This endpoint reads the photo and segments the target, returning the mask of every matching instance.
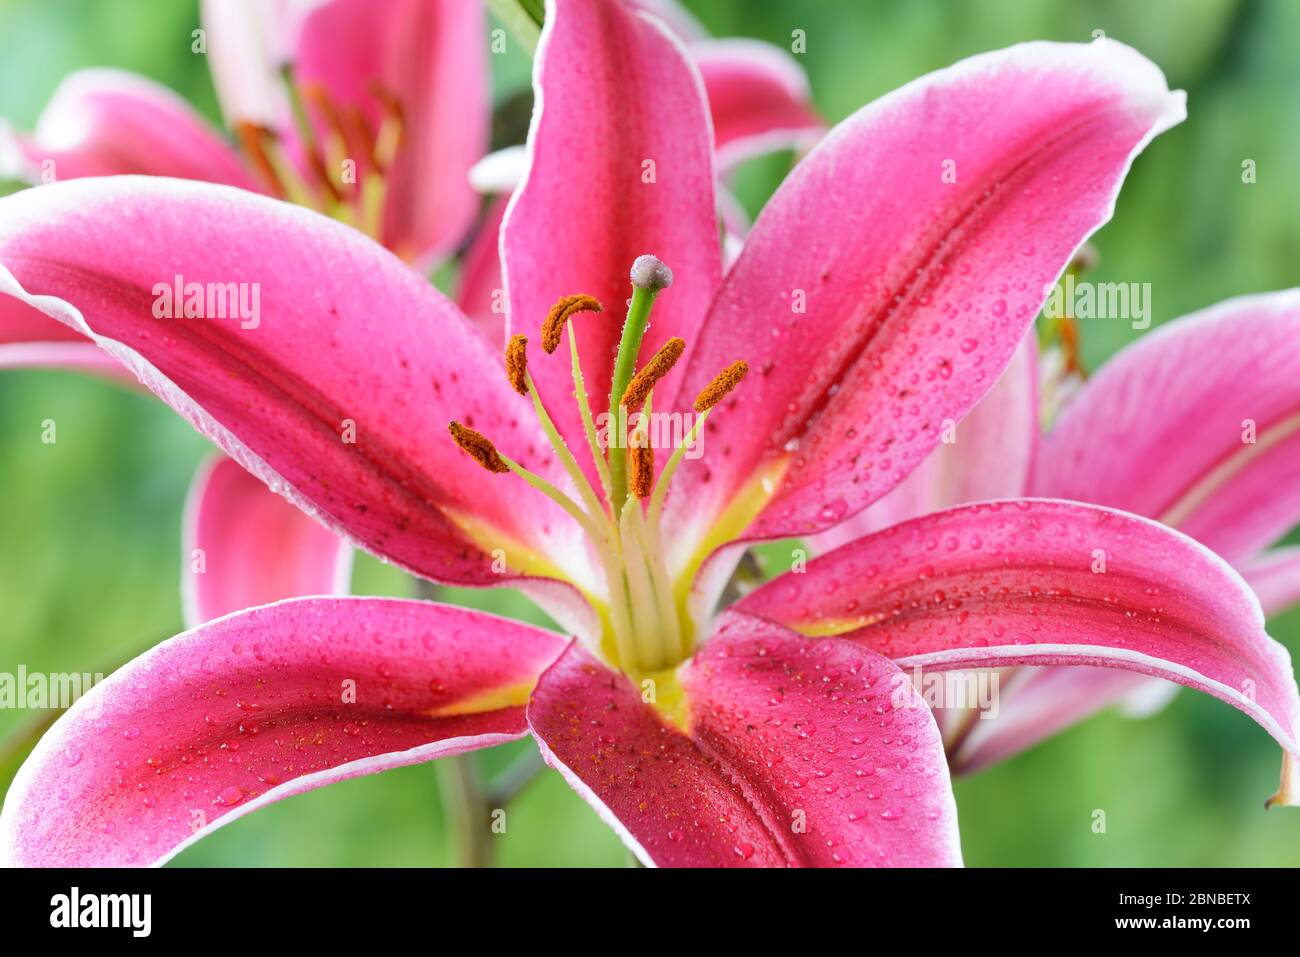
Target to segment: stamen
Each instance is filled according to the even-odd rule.
[[[593,522],[604,513],[604,509],[591,486],[544,406],[540,396],[530,376],[525,371],[525,382],[533,400],[534,410],[538,420],[575,487],[586,504],[589,513]]]
[[[743,360],[738,360],[717,374],[714,378],[696,398],[693,406],[696,412],[702,413],[714,407],[742,381],[748,371],[748,364]]]
[[[342,175],[343,165],[347,158],[347,129],[334,101],[327,90],[317,82],[303,85],[301,92],[302,98],[317,110],[321,117],[324,128],[322,139],[323,160],[326,165],[327,179],[336,195],[336,200],[342,202]]]
[[[312,148],[307,157],[309,163],[317,184],[323,188],[329,199],[333,204],[340,204],[344,198],[342,193],[331,177],[325,161],[318,148]]]
[[[355,105],[346,109],[345,120],[357,143],[361,146],[363,154],[370,162],[372,166],[378,166],[375,156],[375,139],[367,121],[361,109]]]
[[[652,494],[654,481],[654,451],[650,444],[649,436],[638,429],[634,434],[628,452],[628,464],[629,468],[628,483],[630,491],[639,499],[645,499]]]
[[[698,415],[690,431],[679,446],[673,452],[661,472],[652,494],[647,520],[650,527],[657,529],[667,493],[675,473],[686,453],[697,442],[710,413],[706,410]]]
[[[612,502],[611,487],[611,477],[608,463],[601,447],[591,411],[577,349],[576,336],[573,325],[569,323],[568,328],[571,357],[571,365],[575,394],[591,454],[596,465],[606,500]]]
[[[380,121],[379,127],[375,140],[374,158],[380,172],[387,172],[396,157],[397,151],[400,146],[405,128],[404,112],[399,98],[379,83],[371,83],[370,92],[381,103],[385,115]]]
[[[447,427],[457,445],[487,470],[494,473],[505,473],[510,471],[508,466],[491,441],[480,433],[452,420]]]
[[[305,109],[306,93],[286,65],[282,70],[282,76],[287,92],[293,121],[303,147],[304,158],[312,175],[313,185],[326,194],[327,203],[339,203],[343,197],[329,175],[316,134],[315,128]]]
[[[314,82],[301,85],[301,96],[321,113],[324,123],[331,133],[341,139],[346,137],[346,129],[344,122],[332,97],[323,85]]]
[[[554,353],[561,340],[564,326],[573,315],[583,312],[603,313],[603,305],[592,296],[581,294],[563,297],[553,305],[542,324],[542,348],[548,354]]]
[[[656,384],[667,375],[684,351],[685,341],[677,336],[668,340],[632,379],[622,397],[621,404],[631,411],[639,408]]]
[[[1057,322],[1056,330],[1066,367],[1065,372],[1076,374],[1082,378],[1086,378],[1086,373],[1080,361],[1080,339],[1077,322],[1072,316],[1061,316]]]
[[[1077,251],[1067,269],[1077,275],[1094,270],[1100,264],[1100,255],[1097,247],[1088,241]]]
[[[285,193],[284,186],[280,181],[275,167],[263,146],[263,138],[274,136],[271,131],[257,124],[246,121],[239,121],[235,127],[235,132],[244,151],[266,183],[277,196],[283,197]]]
[[[318,208],[313,189],[302,177],[283,149],[282,143],[274,131],[253,123],[241,122],[237,126],[241,144],[277,196],[292,203],[314,209]]]
[[[645,538],[640,504],[629,500],[622,512],[619,523],[624,571],[632,623],[634,656],[625,663],[640,672],[652,672],[662,668],[668,663],[664,660],[663,631],[659,610],[661,606],[655,594],[654,585],[646,559]]]
[[[505,350],[505,360],[507,375],[511,385],[520,395],[527,396],[529,392],[527,382],[527,359],[526,355],[527,337],[521,334],[512,335]]]

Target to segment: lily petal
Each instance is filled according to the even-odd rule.
[[[669,337],[680,336],[690,341],[717,287],[721,273],[707,104],[700,80],[683,46],[656,21],[623,5],[602,0],[552,0],[534,61],[535,110],[528,140],[528,171],[507,212],[502,241],[511,333],[524,333],[534,342],[548,310],[563,295],[590,293],[605,305],[604,315],[579,317],[574,326],[595,414],[607,410],[615,352],[630,293],[629,267],[640,254],[653,253],[674,269],[674,285],[658,299],[641,353],[648,357]],[[567,357],[537,363],[533,376],[555,422],[578,454],[586,450]],[[656,396],[670,394],[676,373],[656,389]],[[580,458],[595,477],[588,453]]]
[[[494,346],[501,347],[506,340],[506,323],[503,279],[499,252],[501,227],[508,202],[508,198],[497,198],[490,205],[478,232],[463,258],[456,301],[464,312]]]
[[[1041,742],[1104,708],[1116,705],[1149,687],[1167,683],[1136,673],[1108,668],[1076,666],[1009,669],[1002,678],[997,716],[981,718],[979,708],[958,709],[951,717],[947,738],[950,765],[954,773],[970,773],[1006,759]]]
[[[1265,551],[1237,564],[1241,574],[1257,595],[1266,616],[1271,617],[1290,610],[1300,602],[1300,546],[1290,546]]]
[[[545,757],[618,833],[643,863],[664,866],[931,866],[961,864],[955,808],[937,727],[905,676],[886,659],[849,642],[830,640],[812,643],[777,626],[741,615],[726,616],[714,638],[680,671],[685,731],[669,722],[625,676],[607,669],[575,644],[541,677],[528,708],[529,722]]]
[[[1034,494],[1094,502],[1157,518],[1196,537],[1235,564],[1262,601],[1269,616],[1300,599],[1295,572],[1283,555],[1275,568],[1266,563],[1247,574],[1256,549],[1278,538],[1300,519],[1300,494],[1294,490],[1300,469],[1300,366],[1291,347],[1300,331],[1300,289],[1234,299],[1164,325],[1116,355],[1079,389],[1046,439],[1030,485]],[[971,769],[1009,756],[1106,707],[1131,699],[1138,687],[1165,694],[1168,685],[1155,681],[1137,685],[1120,675],[1070,667],[1057,674],[1046,668],[1017,680],[995,721],[982,721],[955,756],[954,768]]]
[[[688,48],[702,76],[712,115],[718,168],[725,170],[754,155],[781,149],[804,149],[813,145],[826,132],[826,125],[813,109],[807,78],[801,66],[787,51],[765,42],[747,38],[728,38],[693,42]]]
[[[864,511],[808,540],[816,554],[901,522],[952,506],[993,499],[1019,497],[1025,493],[1038,437],[1037,351],[1036,332],[1031,328],[996,385],[952,431],[952,442],[941,443],[898,487]]]
[[[0,288],[91,337],[237,461],[301,508],[376,553],[429,578],[471,584],[497,584],[518,573],[564,576],[549,556],[564,556],[566,573],[582,576],[582,565],[568,560],[581,533],[573,521],[543,499],[518,508],[518,483],[492,480],[449,439],[445,424],[455,418],[492,436],[505,454],[560,482],[557,466],[524,398],[510,390],[499,357],[452,304],[398,259],[352,229],[307,210],[235,189],[181,180],[123,177],[65,182],[22,191],[0,202]],[[164,317],[176,278],[221,292],[235,283],[247,309],[230,318]]]
[[[486,21],[482,4],[460,0],[392,0],[378,5],[371,0],[333,0],[315,7],[302,18],[295,51],[294,76],[299,84],[321,86],[339,105],[358,109],[374,131],[379,129],[386,108],[375,93],[376,85],[400,104],[403,134],[395,165],[389,172],[383,223],[384,245],[424,268],[456,247],[474,220],[479,200],[468,179],[470,169],[488,149],[490,109]]]
[[[16,775],[0,814],[0,861],[12,866],[110,866],[160,864],[220,826],[264,805],[329,783],[516,739],[527,733],[523,704],[538,674],[563,648],[561,636],[470,610],[437,604],[386,599],[315,598],[291,601],[249,610],[198,627],[157,646],[94,687],[54,724]]]
[[[763,210],[710,312],[683,379],[682,394],[691,397],[731,360],[745,358],[753,372],[705,432],[705,448],[722,450],[685,464],[673,488],[684,521],[713,524],[752,481],[776,485],[770,503],[747,533],[752,539],[812,534],[853,515],[895,487],[940,442],[945,420],[958,421],[997,380],[1018,346],[1053,281],[1085,239],[1111,216],[1120,183],[1134,157],[1155,135],[1184,118],[1184,96],[1169,91],[1158,68],[1133,50],[1108,39],[1088,44],[1029,43],[969,59],[907,85],[842,121],[799,165]]]
[[[90,176],[133,174],[179,177],[232,185],[247,189],[258,189],[233,147],[178,95],[145,77],[114,69],[90,69],[73,72],[62,81],[42,113],[31,138],[11,133],[10,151],[22,157],[21,168],[10,172],[34,183]]]
[[[804,574],[786,574],[752,593],[737,606],[808,634],[837,634],[893,658],[900,666],[940,670],[1031,665],[1096,665],[1164,678],[1212,694],[1252,717],[1292,755],[1299,754],[1300,702],[1288,652],[1266,634],[1258,601],[1245,583],[1222,559],[1195,541],[1151,520],[1101,507],[1047,500],[1020,500],[963,507],[918,519],[852,543],[810,562]],[[1276,803],[1300,802],[1300,783],[1288,759]]]
[[[301,596],[346,594],[350,584],[353,550],[342,539],[269,490],[262,481],[225,456],[214,456],[199,472],[190,491],[185,513],[182,553],[182,595],[187,628],[247,608]]]
[[[1013,756],[1108,707],[1119,706],[1129,717],[1144,717],[1167,704],[1178,687],[1167,682],[1120,671],[1082,667],[1016,668],[1014,679],[1005,676],[997,719],[966,724],[969,732],[956,748],[949,746],[950,764],[955,772],[971,772]],[[1300,603],[1300,546],[1268,550],[1236,564],[1237,569],[1258,598],[1266,619],[1287,611]]]
[[[0,368],[26,368],[63,369],[99,375],[122,384],[135,384],[135,379],[119,363],[88,339],[15,297],[0,294]]]
[[[677,0],[627,0],[630,5],[650,13],[659,19],[678,37],[687,42],[708,39],[708,32],[704,27],[688,9]]]
[[[1033,494],[1095,502],[1151,517],[1183,530],[1235,564],[1278,539],[1300,520],[1300,350],[1300,289],[1233,299],[1162,326],[1118,354],[1082,387],[1044,440],[1031,487]]]
[[[249,122],[275,130],[285,124],[290,115],[290,106],[283,84],[282,69],[290,62],[303,15],[322,0],[201,0],[201,21],[208,38],[207,58],[224,116],[231,127],[242,122]]]

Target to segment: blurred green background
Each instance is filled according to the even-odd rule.
[[[792,29],[807,31],[806,65],[819,107],[831,121],[916,76],[968,55],[1034,38],[1087,41],[1098,28],[1150,55],[1189,96],[1189,121],[1158,139],[1139,159],[1121,196],[1115,220],[1096,237],[1103,263],[1091,279],[1151,282],[1156,324],[1231,296],[1300,284],[1300,4],[1291,0],[1114,0],[1110,2],[858,0],[793,4],[779,0],[688,0],[688,5],[715,35],[750,35],[788,46]],[[0,671],[103,671],[180,629],[178,525],[187,482],[209,446],[161,404],[71,374],[7,371],[0,383]],[[1262,809],[1278,777],[1279,749],[1249,718],[1210,698],[1184,691],[1166,711],[1140,722],[1105,714],[1004,765],[956,783],[964,850],[971,865],[1286,865],[1300,863],[1300,811]],[[173,87],[216,120],[215,99],[202,57],[189,53],[197,3],[180,0],[0,0],[0,116],[28,129],[61,77],[78,66],[109,65],[137,71]],[[285,801],[234,823],[178,857],[178,865],[418,865],[451,863],[433,765],[356,780]],[[553,773],[544,772],[511,807],[508,832],[494,839],[499,863],[514,865],[623,865],[621,844]],[[755,161],[739,173],[738,192],[755,212],[790,166],[789,155]],[[1091,369],[1136,334],[1125,322],[1083,322],[1084,361]],[[410,580],[368,558],[358,560],[355,592],[410,595]],[[529,63],[514,50],[495,59],[497,97],[503,101],[526,84]],[[527,603],[515,596],[457,591],[452,598],[510,614],[529,615]],[[1300,613],[1273,620],[1270,631],[1300,652]],[[14,738],[32,716],[0,709],[0,740]],[[486,769],[499,769],[528,743],[483,755]],[[15,761],[0,746],[0,787],[7,786]],[[58,423],[57,444],[39,440],[45,418]],[[1106,810],[1108,833],[1092,833],[1092,810]],[[1240,166],[1255,159],[1259,182],[1244,186]]]

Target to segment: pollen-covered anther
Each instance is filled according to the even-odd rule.
[[[1057,333],[1067,372],[1077,374],[1081,376],[1086,375],[1081,363],[1080,337],[1077,321],[1068,315],[1059,319],[1057,325]]]
[[[639,409],[657,383],[669,373],[684,351],[685,341],[677,336],[666,341],[650,360],[632,379],[622,397],[621,404],[631,411]]]
[[[508,341],[505,352],[505,362],[507,375],[511,385],[520,395],[528,396],[527,378],[527,358],[526,353],[527,337],[521,334],[514,334]]]
[[[696,397],[693,408],[698,413],[704,412],[715,406],[741,382],[748,372],[748,364],[743,360],[737,360],[717,374],[714,378]]]
[[[1085,242],[1075,254],[1068,267],[1070,271],[1077,273],[1089,272],[1097,268],[1100,263],[1100,253],[1096,246],[1090,242]]]
[[[249,121],[241,121],[235,124],[235,132],[245,153],[263,178],[278,196],[285,196],[285,187],[266,147],[267,142],[275,143],[276,135],[271,129]]]
[[[378,81],[368,84],[369,92],[382,106],[385,113],[399,123],[404,123],[404,112],[399,97]]]
[[[603,305],[592,296],[583,294],[564,296],[552,306],[542,325],[542,348],[548,354],[554,353],[561,340],[565,324],[573,316],[582,312],[591,312],[598,313],[603,311]]]
[[[488,471],[495,473],[505,473],[510,470],[491,441],[480,433],[452,420],[447,427],[457,445]]]
[[[639,430],[632,435],[628,451],[628,463],[629,467],[628,482],[629,490],[639,499],[647,499],[654,489],[654,452],[648,436]]]

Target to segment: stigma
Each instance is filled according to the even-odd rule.
[[[615,359],[604,434],[597,430],[572,324],[577,321],[603,321],[604,305],[589,295],[577,293],[560,298],[549,311],[542,326],[542,349],[553,355],[567,331],[575,399],[599,482],[593,484],[556,428],[528,372],[528,341],[523,335],[512,335],[505,349],[505,375],[515,391],[531,399],[537,420],[570,480],[571,490],[563,490],[502,454],[488,437],[453,421],[448,428],[457,445],[490,473],[511,473],[560,506],[584,529],[600,562],[606,586],[601,618],[607,624],[597,652],[629,675],[649,675],[676,666],[693,652],[694,629],[685,605],[692,581],[673,575],[666,560],[664,504],[672,479],[687,450],[695,448],[706,420],[720,402],[739,385],[749,368],[742,359],[721,370],[696,398],[693,427],[659,464],[652,421],[655,389],[683,357],[688,344],[681,338],[670,338],[643,364],[638,356],[656,297],[672,286],[672,271],[654,256],[639,256],[628,273],[633,291]]]

